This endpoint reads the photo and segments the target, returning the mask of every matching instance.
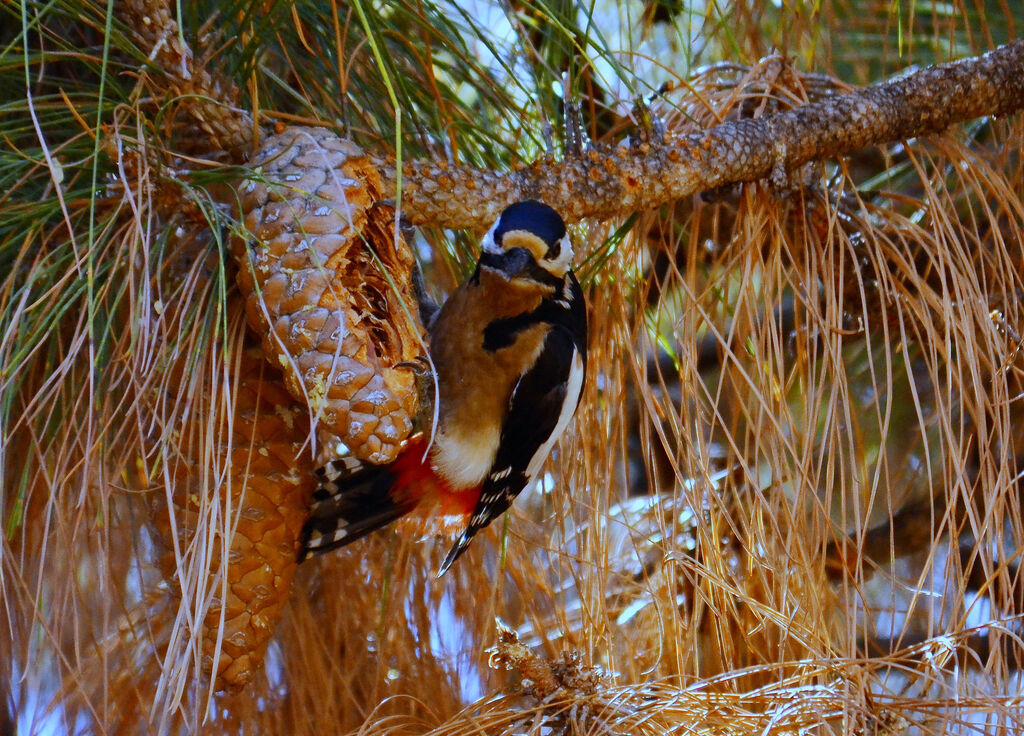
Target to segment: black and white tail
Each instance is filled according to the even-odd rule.
[[[299,562],[312,556],[346,545],[396,520],[410,510],[409,505],[398,503],[390,494],[394,477],[390,466],[364,464],[354,458],[344,458],[330,463],[317,471],[319,489],[314,493],[310,516],[304,525],[300,537]]]

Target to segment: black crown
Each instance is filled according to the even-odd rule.
[[[558,243],[564,236],[566,232],[566,227],[560,215],[548,205],[536,200],[523,200],[508,206],[499,217],[498,225],[494,233],[494,241],[500,244],[504,233],[515,230],[521,230],[529,232],[541,238],[550,248]]]

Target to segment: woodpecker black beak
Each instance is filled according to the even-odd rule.
[[[524,248],[514,247],[500,254],[485,253],[480,256],[480,265],[499,271],[507,280],[511,280],[529,270],[534,263],[532,255]]]

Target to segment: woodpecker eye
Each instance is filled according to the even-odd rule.
[[[548,261],[553,261],[557,260],[561,252],[561,241],[557,241],[552,245],[550,246],[546,255],[543,260]]]
[[[482,252],[497,255],[502,253],[503,249],[496,239],[496,233],[500,224],[500,219],[484,236],[481,242]]]

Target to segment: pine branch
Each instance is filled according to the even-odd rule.
[[[556,162],[546,159],[510,173],[433,163],[411,163],[403,172],[402,209],[414,224],[459,228],[487,226],[508,203],[523,198],[543,199],[561,212],[567,221],[626,214],[730,183],[756,180],[771,175],[783,175],[809,162],[843,155],[864,147],[933,134],[959,122],[986,115],[1006,115],[1024,107],[1024,40],[1017,40],[981,56],[929,68],[851,94],[826,99],[763,118],[729,121],[700,134],[664,137],[661,141],[640,139],[617,145],[596,145],[583,154]],[[390,189],[395,187],[394,165],[381,164]]]
[[[556,161],[546,157],[526,167],[507,172],[428,161],[410,162],[403,171],[402,209],[413,224],[451,228],[486,227],[508,203],[525,198],[543,199],[561,212],[567,221],[624,215],[727,184],[757,180],[770,175],[779,179],[808,162],[845,155],[862,148],[937,133],[954,124],[982,116],[1011,114],[1024,106],[1024,40],[1015,41],[978,57],[927,68],[892,81],[761,118],[729,121],[700,134],[657,136],[643,129],[626,144],[595,144],[582,154]],[[195,125],[209,137],[212,148],[224,150],[238,163],[247,157],[255,131],[250,115],[234,106],[237,88],[205,71],[182,40],[166,0],[130,0],[120,11],[145,51],[164,74],[170,91],[194,101],[184,107]],[[387,191],[395,192],[397,173],[393,162],[378,160]]]

